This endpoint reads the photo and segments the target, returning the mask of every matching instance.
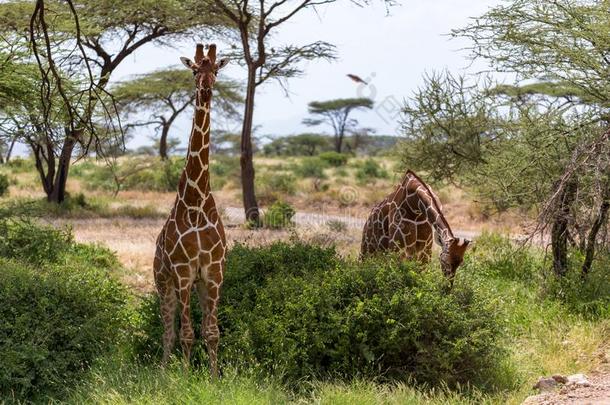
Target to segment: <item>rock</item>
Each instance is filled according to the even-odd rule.
[[[568,378],[562,375],[556,374],[557,375],[553,375],[552,377],[556,382],[561,384],[565,384],[568,382]]]
[[[587,378],[584,374],[577,374],[571,375],[567,377],[567,385],[573,385],[583,387],[587,387],[591,386]]]
[[[535,384],[533,388],[536,389],[540,390],[541,392],[545,392],[554,391],[558,384],[558,383],[555,379],[547,377],[540,377],[536,384]]]

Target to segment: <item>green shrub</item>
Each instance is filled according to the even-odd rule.
[[[348,155],[344,154],[333,151],[329,151],[318,154],[318,157],[320,160],[333,167],[338,167],[346,165],[348,161]]]
[[[264,202],[274,202],[281,199],[284,195],[294,195],[296,191],[296,179],[292,174],[278,173],[269,173],[265,175],[259,175],[256,179],[257,196]]]
[[[239,160],[237,157],[223,156],[216,156],[210,165],[211,183],[212,189],[220,189],[230,181],[234,181],[235,183],[239,183],[241,174]]]
[[[35,170],[34,159],[27,159],[16,157],[9,160],[6,165],[11,168],[14,173],[31,171]]]
[[[326,163],[316,157],[307,157],[302,159],[300,163],[294,167],[294,171],[297,176],[307,178],[318,178],[322,179],[326,177],[324,173],[324,168],[326,167]]]
[[[484,384],[505,353],[499,343],[503,328],[497,310],[490,300],[466,284],[458,283],[449,294],[443,278],[435,272],[416,273],[414,264],[405,264],[394,258],[382,258],[362,263],[340,259],[332,248],[323,248],[298,243],[277,243],[261,248],[251,248],[238,245],[230,251],[219,316],[221,328],[221,361],[232,366],[257,367],[293,383],[316,378],[341,377],[413,378],[422,383],[455,385],[468,383]],[[152,297],[144,302],[146,311],[142,312],[143,331],[138,348],[146,353],[160,353],[161,331],[156,298]]]
[[[357,168],[356,175],[357,179],[362,182],[370,179],[379,178],[384,178],[388,177],[387,171],[382,168],[375,160],[371,159],[367,159]]]
[[[476,251],[469,250],[468,255],[476,260],[465,263],[465,266],[471,265],[476,266],[476,271],[479,276],[496,277],[502,278],[507,280],[520,281],[530,283],[539,281],[540,277],[541,261],[541,256],[533,253],[531,249],[514,244],[509,238],[498,234],[493,234],[485,233],[476,239]]]
[[[42,227],[27,219],[20,219],[4,218],[0,220],[0,234],[3,236],[0,240],[0,257],[15,259],[34,264],[40,264],[44,262],[57,262],[60,256],[70,249],[72,242],[72,235],[66,230],[60,230],[50,227]]]
[[[0,240],[0,320],[0,356],[2,363],[0,370],[0,397],[33,400],[61,394],[79,379],[85,376],[85,372],[95,359],[111,350],[118,343],[125,340],[128,321],[127,303],[128,295],[124,287],[107,273],[119,264],[109,251],[94,246],[74,244],[68,232],[58,231],[23,220],[12,220],[1,221],[0,233],[9,236]]]
[[[582,315],[590,319],[599,319],[610,318],[610,271],[610,253],[599,252],[588,275],[584,279],[581,275],[582,255],[574,251],[571,258],[569,269],[565,276],[559,278],[550,270],[546,271],[543,285],[544,289],[543,293],[547,297],[558,300],[572,312]]]
[[[275,229],[280,229],[293,226],[294,224],[292,220],[296,212],[293,207],[289,204],[285,202],[281,201],[277,201],[268,208],[264,214],[263,219],[263,225],[268,228]]]
[[[5,174],[0,174],[0,197],[4,195],[8,192],[9,185],[9,181],[8,176],[4,175]]]

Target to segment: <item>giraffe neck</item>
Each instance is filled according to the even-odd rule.
[[[426,220],[433,228],[435,232],[436,243],[441,246],[443,250],[447,250],[451,241],[455,238],[449,225],[444,216],[433,192],[418,176],[411,172],[408,172],[403,181],[408,191],[409,188],[418,190],[420,194],[420,200],[423,207],[422,211],[425,210]],[[409,185],[408,182],[414,182],[414,185]]]
[[[209,175],[209,155],[211,90],[197,89],[195,111],[192,128],[189,141],[187,159],[180,185],[179,191],[187,205],[199,205],[210,192]]]

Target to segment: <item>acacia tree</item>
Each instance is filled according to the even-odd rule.
[[[24,108],[25,111],[38,111],[41,121],[37,131],[30,133],[26,142],[31,146],[48,200],[58,203],[63,202],[70,164],[75,150],[82,157],[93,147],[99,153],[105,137],[95,128],[105,128],[115,114],[103,100],[107,100],[106,87],[112,74],[125,59],[147,43],[162,45],[220,27],[224,20],[206,10],[206,3],[197,1],[145,0],[122,2],[111,0],[46,0],[37,0],[34,5],[26,0],[0,3],[0,31],[13,43],[26,50],[31,48],[33,55],[23,60],[28,61],[34,57],[40,67],[40,101],[37,109]],[[122,133],[112,126],[104,135]],[[29,35],[25,42],[22,34],[27,27]],[[99,117],[105,117],[106,124],[101,123]],[[22,121],[30,119],[26,114]]]
[[[155,71],[151,73],[135,77],[131,80],[122,82],[113,87],[112,91],[120,111],[128,117],[146,114],[145,119],[129,123],[124,127],[129,128],[153,125],[159,132],[159,155],[163,161],[168,158],[168,136],[172,125],[181,113],[193,106],[195,95],[192,72],[186,70],[173,68]],[[214,98],[215,106],[214,111],[220,113],[221,120],[233,120],[239,117],[237,109],[242,100],[242,96],[238,84],[228,81],[217,81],[214,87],[216,94]]]
[[[521,197],[514,186],[526,185],[527,195],[533,190],[541,197],[538,201],[540,233],[550,228],[555,274],[562,275],[567,272],[567,244],[572,243],[583,251],[587,258],[592,257],[596,244],[607,242],[608,181],[608,136],[610,100],[610,17],[608,0],[597,0],[540,2],[535,0],[514,0],[493,8],[464,28],[453,31],[452,35],[472,40],[472,57],[487,60],[497,71],[513,73],[517,78],[516,86],[498,86],[496,93],[509,96],[510,106],[517,109],[517,114],[505,123],[511,137],[500,142],[493,160],[481,166],[487,174],[498,179],[499,191],[514,195],[517,202]],[[587,274],[592,259],[585,259],[581,273]]]
[[[334,134],[335,151],[341,153],[342,151],[344,138],[347,132],[356,128],[357,124],[356,120],[350,118],[350,114],[355,111],[365,109],[372,109],[374,103],[372,99],[368,98],[349,98],[347,99],[339,99],[324,101],[316,101],[310,102],[308,110],[315,118],[304,119],[303,123],[310,126],[317,126],[322,124],[326,124],[332,127]]]
[[[327,42],[317,41],[304,45],[271,45],[270,40],[274,32],[283,24],[292,19],[298,14],[322,4],[332,3],[336,0],[302,0],[296,1],[278,0],[272,1],[260,0],[256,2],[251,0],[214,0],[215,10],[228,18],[239,32],[241,51],[239,60],[245,65],[247,72],[246,89],[241,140],[241,155],[240,159],[242,187],[242,194],[246,220],[256,224],[260,223],[259,210],[254,187],[255,172],[253,162],[252,130],[256,91],[258,87],[271,79],[278,80],[282,86],[286,86],[286,80],[301,75],[302,71],[298,66],[299,62],[321,58],[331,60],[335,58],[335,47]]]

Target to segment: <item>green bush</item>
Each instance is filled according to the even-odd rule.
[[[264,202],[274,202],[281,199],[284,195],[294,195],[296,191],[296,179],[292,174],[278,173],[268,173],[264,175],[259,175],[256,179],[257,196]]]
[[[8,192],[9,185],[9,181],[8,176],[4,175],[5,174],[0,174],[0,197],[4,195]]]
[[[212,189],[220,189],[231,180],[238,184],[240,180],[241,172],[239,160],[237,157],[223,156],[216,156],[210,165],[211,181],[211,185]]]
[[[466,284],[457,283],[449,294],[443,278],[434,271],[418,273],[415,265],[402,263],[395,258],[382,258],[362,263],[340,259],[332,248],[323,248],[295,242],[290,244],[277,243],[261,248],[251,248],[239,245],[230,251],[219,316],[222,331],[220,359],[223,363],[239,367],[257,367],[270,373],[283,376],[287,382],[302,382],[312,378],[353,377],[413,378],[422,384],[484,384],[504,354],[499,342],[503,328],[497,310],[488,299]],[[145,301],[142,321],[143,329],[137,348],[145,353],[160,353],[161,329],[155,296]]]
[[[599,252],[594,262],[590,273],[584,278],[581,274],[581,268],[583,259],[582,254],[572,251],[569,270],[564,277],[558,277],[549,269],[545,274],[543,286],[545,295],[550,298],[558,300],[572,312],[582,315],[590,319],[599,319],[610,318],[610,271],[610,253]]]
[[[497,234],[483,233],[476,241],[476,251],[470,250],[468,254],[475,261],[465,262],[465,266],[471,265],[475,267],[479,276],[496,277],[502,278],[507,280],[520,281],[528,283],[538,282],[540,278],[540,270],[542,266],[540,255],[535,255],[532,250],[526,247],[516,245],[507,237]]]
[[[11,168],[14,173],[21,172],[26,172],[35,170],[34,159],[26,159],[18,157],[13,158],[8,161],[7,167]]]
[[[95,359],[111,350],[118,343],[125,340],[128,321],[127,303],[128,295],[124,287],[108,274],[117,264],[116,260],[107,250],[85,245],[74,244],[69,233],[42,227],[27,221],[2,220],[0,233],[9,237],[2,239],[0,253],[0,303],[0,356],[2,363],[0,370],[0,397],[34,400],[62,394],[79,379],[85,376],[85,372]]]
[[[329,166],[338,167],[346,165],[348,161],[348,155],[344,154],[333,151],[324,152],[319,154],[318,157],[319,159],[329,165]]]
[[[275,229],[280,229],[293,226],[294,224],[292,220],[296,212],[293,207],[289,204],[285,202],[281,201],[277,201],[268,208],[264,214],[263,219],[263,225],[268,228]]]
[[[4,218],[0,220],[0,233],[3,237],[0,240],[0,257],[15,259],[33,264],[40,264],[44,262],[56,262],[62,254],[69,250],[72,245],[72,235],[67,230],[60,230],[50,227],[41,227],[27,219],[20,219]]]
[[[322,179],[326,178],[324,171],[326,164],[325,162],[316,157],[307,157],[302,159],[300,163],[294,167],[294,171],[297,176],[307,178],[317,178]]]
[[[370,179],[379,178],[384,178],[388,177],[387,171],[382,168],[375,160],[371,159],[367,159],[357,168],[356,172],[356,176],[358,180],[362,182]]]

